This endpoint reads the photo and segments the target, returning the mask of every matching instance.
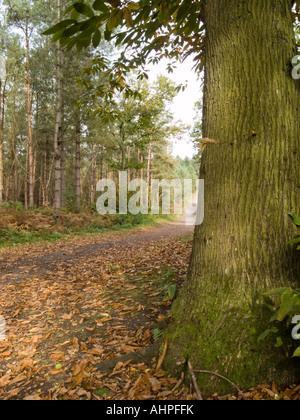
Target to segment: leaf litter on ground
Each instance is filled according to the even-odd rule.
[[[2,252],[6,264],[15,264],[23,258],[36,259],[35,275],[25,270],[26,280],[14,281],[16,277],[10,278],[2,277],[0,284],[0,315],[5,318],[7,326],[7,340],[0,343],[0,399],[47,400],[192,400],[198,398],[184,383],[184,378],[171,378],[162,370],[160,360],[154,360],[150,366],[142,360],[137,364],[129,360],[117,363],[112,373],[101,373],[98,368],[101,363],[148,347],[153,341],[153,325],[168,317],[171,301],[165,299],[166,290],[161,279],[171,273],[172,282],[180,287],[186,275],[192,246],[192,237],[185,238],[155,240],[137,244],[129,242],[128,246],[115,245],[112,253],[109,249],[99,255],[81,255],[77,258],[73,258],[71,266],[60,263],[45,274],[38,263],[39,259],[48,253],[70,253],[70,249],[80,246],[89,247],[97,238],[78,238],[72,241],[19,248],[13,253]],[[215,394],[207,399],[247,399],[251,400],[270,399],[282,399],[291,400],[300,399],[300,387],[293,386],[279,391],[275,385],[263,384],[240,395],[219,396]]]

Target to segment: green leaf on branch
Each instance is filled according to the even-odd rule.
[[[122,20],[123,14],[121,10],[115,10],[110,16],[107,22],[107,29],[110,33],[111,32],[119,26],[122,22]]]
[[[63,33],[63,37],[69,38],[74,35],[78,32],[79,28],[78,24],[75,24],[66,29]]]
[[[67,19],[65,20],[60,22],[49,29],[42,33],[44,35],[51,35],[55,34],[61,30],[66,28],[71,25],[78,22],[75,21],[77,20],[71,19]]]
[[[123,15],[126,22],[128,26],[132,26],[133,24],[133,20],[131,10],[128,8],[124,8],[123,11]]]
[[[131,10],[139,10],[140,8],[139,4],[135,2],[132,1],[128,3],[127,7]]]
[[[52,42],[56,42],[60,40],[61,39],[64,32],[64,30],[62,30],[60,31],[55,33],[51,40]]]
[[[99,45],[101,41],[101,37],[102,37],[100,30],[98,30],[94,33],[92,41],[93,43],[94,48],[97,48]]]
[[[99,11],[106,12],[104,13],[108,12],[109,9],[105,3],[104,0],[96,0],[93,5],[93,9]]]
[[[117,8],[121,6],[121,1],[119,0],[107,0],[107,3],[111,4],[111,6],[114,6],[112,7]]]
[[[188,15],[190,11],[191,6],[192,8],[192,3],[189,1],[185,1],[179,8],[176,14],[176,21],[179,23],[183,21]]]
[[[90,17],[94,17],[94,13],[92,9],[86,4],[82,3],[75,3],[73,6],[74,9],[79,13],[85,16]]]

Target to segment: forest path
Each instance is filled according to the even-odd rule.
[[[15,248],[11,248],[0,253],[0,285],[6,283],[23,281],[33,276],[46,275],[61,270],[67,270],[72,268],[73,264],[91,257],[101,255],[106,255],[112,253],[118,253],[121,248],[135,248],[139,253],[139,246],[146,243],[151,243],[187,235],[192,234],[195,226],[187,225],[183,219],[176,222],[167,223],[160,226],[134,229],[128,232],[117,232],[95,235],[84,237],[74,237],[70,238],[66,241],[59,241],[55,243],[47,243],[47,242]]]
[[[77,237],[64,241],[36,244],[0,252],[0,336],[4,331],[5,339],[0,339],[0,399],[52,399],[161,399],[169,396],[174,399],[187,398],[188,391],[177,384],[178,380],[167,377],[161,372],[150,371],[148,363],[118,363],[113,374],[100,372],[99,367],[106,361],[130,354],[147,347],[153,343],[153,326],[168,320],[171,301],[168,297],[168,286],[176,284],[179,288],[186,277],[191,252],[193,227],[177,222],[155,227],[141,228],[126,232],[117,232],[88,237]]]

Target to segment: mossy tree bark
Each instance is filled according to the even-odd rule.
[[[268,342],[258,343],[257,338],[268,326],[270,315],[263,303],[263,293],[277,287],[299,284],[300,274],[299,257],[287,243],[296,233],[288,215],[291,211],[296,213],[300,210],[299,192],[300,126],[299,122],[300,100],[300,83],[291,77],[291,59],[296,54],[290,0],[204,0],[204,15],[207,34],[203,137],[217,140],[220,144],[208,144],[204,151],[200,177],[205,179],[205,222],[196,229],[193,253],[187,281],[173,309],[173,322],[168,332],[169,348],[166,365],[169,369],[183,369],[188,359],[194,368],[210,370],[224,375],[243,388],[262,382],[274,380],[281,382],[293,380],[294,372],[283,353]],[[224,392],[227,385],[199,374],[200,388],[207,393],[218,390]]]

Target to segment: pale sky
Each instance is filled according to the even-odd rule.
[[[194,106],[196,102],[200,100],[202,96],[201,85],[201,80],[198,80],[196,74],[192,69],[194,64],[191,58],[181,64],[177,63],[174,73],[169,73],[166,69],[167,65],[167,61],[164,61],[157,65],[152,67],[150,71],[151,78],[155,79],[157,75],[162,74],[179,84],[187,84],[187,88],[184,92],[180,92],[174,101],[174,103],[171,107],[171,111],[174,115],[176,120],[181,120],[184,124],[188,124],[192,125],[195,115]],[[195,155],[195,151],[188,135],[188,136],[180,141],[174,141],[173,155],[183,158],[187,156],[191,158]]]

